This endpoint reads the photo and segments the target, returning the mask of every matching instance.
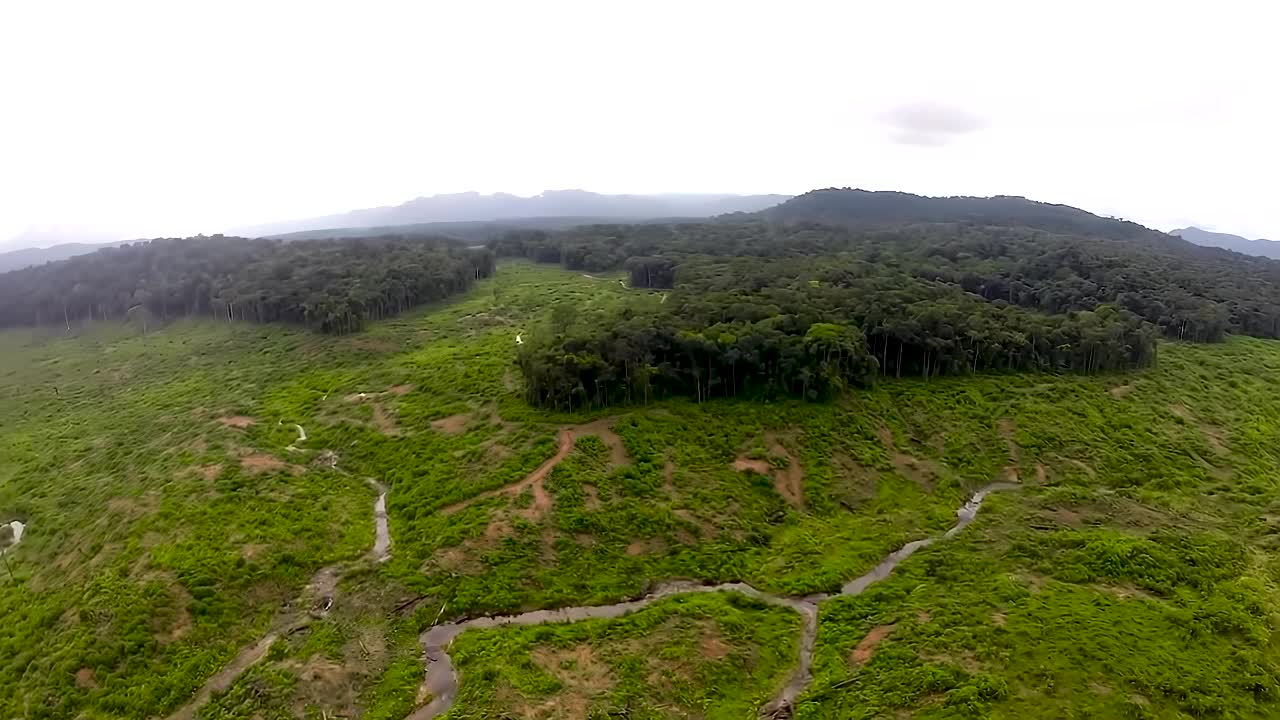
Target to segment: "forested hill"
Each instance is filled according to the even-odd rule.
[[[829,188],[809,192],[749,216],[772,222],[815,222],[828,224],[861,226],[925,222],[970,223],[1009,227],[1029,227],[1053,232],[1116,239],[1149,239],[1160,233],[1135,223],[1096,215],[1070,206],[1038,202],[1015,196],[975,197],[929,197],[900,192]],[[729,217],[742,218],[749,217],[743,214]]]
[[[57,262],[0,275],[0,326],[55,324],[69,327],[86,322],[128,319],[143,326],[177,317],[197,315],[255,322],[291,322],[332,333],[355,332],[367,321],[389,316],[419,304],[439,300],[470,287],[474,280],[492,274],[494,267],[492,252],[466,248],[453,241],[427,237],[397,236],[289,243],[217,235],[183,239],[160,239],[109,248]]]
[[[1228,332],[1280,338],[1280,263],[1196,246],[1142,227],[1060,208],[1039,216],[957,218],[950,198],[910,222],[824,225],[797,214],[788,224],[723,219],[705,224],[582,227],[558,233],[514,231],[491,243],[496,252],[593,272],[626,267],[633,287],[671,289],[661,303],[630,306],[614,317],[575,318],[567,307],[555,323],[520,347],[530,401],[553,406],[604,405],[671,394],[699,397],[753,393],[814,396],[882,374],[934,376],[992,369],[1090,372],[1142,366],[1156,361],[1158,336],[1201,342],[1219,342]],[[1028,223],[1083,228],[1074,232],[1049,232]],[[1002,207],[1038,208],[1041,204],[1018,200]]]

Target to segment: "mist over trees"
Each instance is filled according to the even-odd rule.
[[[105,249],[63,261],[0,275],[0,326],[66,324],[113,320],[137,322],[142,329],[182,316],[204,316],[235,321],[296,323],[327,333],[346,333],[360,330],[366,322],[391,316],[420,304],[440,300],[470,287],[475,280],[494,273],[494,255],[485,249],[468,249],[446,239],[413,237],[386,237],[288,243],[272,240],[216,236],[184,239],[160,239]]]

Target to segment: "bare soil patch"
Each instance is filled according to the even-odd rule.
[[[400,384],[389,387],[388,391],[391,395],[402,396],[410,392],[415,389],[415,386],[411,384]]]
[[[932,491],[936,485],[937,481],[943,474],[943,466],[935,461],[917,458],[899,451],[896,445],[892,431],[885,426],[881,426],[876,433],[886,451],[895,470],[898,474],[916,484],[927,491]]]
[[[896,629],[896,625],[883,625],[872,628],[853,650],[849,660],[851,665],[858,666],[866,664],[873,656],[878,645]]]
[[[75,681],[77,688],[84,689],[90,689],[97,688],[98,684],[95,671],[91,668],[87,667],[82,667],[75,673]]]
[[[713,632],[709,632],[702,637],[699,644],[699,650],[702,657],[712,660],[720,660],[731,654],[733,648],[729,645],[717,634]]]
[[[448,435],[455,435],[460,434],[465,431],[470,419],[470,413],[463,413],[432,421],[431,426],[436,431]]]
[[[992,614],[992,623],[999,627],[1004,627],[1007,623],[1007,614],[997,611]]]
[[[663,476],[664,478],[663,491],[670,496],[674,496],[676,492],[674,482],[675,464],[668,456],[664,462]]]
[[[241,457],[240,461],[242,469],[253,475],[269,472],[282,471],[287,471],[295,475],[301,475],[306,469],[300,466],[287,463],[271,455],[263,453],[251,453]]]
[[[600,510],[601,504],[597,488],[593,485],[583,484],[584,498],[584,505],[588,511]]]
[[[394,419],[379,402],[372,405],[372,416],[374,424],[380,432],[386,435],[393,436],[401,434]]]
[[[666,549],[666,542],[660,538],[648,538],[650,539],[637,540],[630,543],[626,549],[626,555],[633,557],[648,554],[655,554],[664,552]]]
[[[217,463],[204,465],[188,467],[179,474],[184,475],[198,477],[208,482],[212,481],[221,473],[223,466]]]
[[[753,459],[745,457],[739,457],[734,460],[732,464],[733,469],[740,472],[749,471],[768,476],[772,470],[772,466],[766,460]]]
[[[1011,463],[1011,466],[1015,468],[1014,473],[1016,478],[1016,466],[1020,464],[1021,460],[1021,450],[1016,441],[1016,427],[1012,420],[1005,418],[1001,418],[997,423],[999,435],[1005,440],[1007,453]]]
[[[766,433],[766,442],[770,454],[785,458],[787,463],[785,468],[775,468],[772,473],[776,490],[789,503],[795,507],[804,508],[804,501],[803,470],[797,458],[781,443],[776,435],[772,433]]]
[[[248,416],[223,416],[218,419],[224,426],[243,429],[254,425],[257,423],[256,419]]]
[[[1108,392],[1112,397],[1119,398],[1124,397],[1134,390],[1135,384],[1132,383],[1115,387],[1108,390]]]
[[[592,647],[585,643],[569,649],[535,649],[531,654],[534,662],[563,685],[563,691],[543,705],[527,709],[535,712],[522,717],[543,718],[585,718],[589,704],[592,700],[603,696],[615,687],[616,681],[608,664],[596,658]]]

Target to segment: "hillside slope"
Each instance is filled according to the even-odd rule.
[[[807,638],[813,638],[812,680],[796,684],[795,717],[1271,717],[1280,711],[1280,652],[1273,642],[1280,599],[1274,516],[1280,504],[1280,344],[1238,337],[1217,345],[1162,343],[1158,366],[1125,375],[1005,374],[885,381],[827,403],[671,400],[598,414],[554,414],[528,407],[512,364],[518,340],[549,331],[557,305],[573,305],[585,316],[626,306],[640,311],[677,301],[680,290],[638,291],[605,277],[509,260],[464,297],[333,339],[279,326],[183,321],[147,334],[106,324],[80,337],[18,329],[0,332],[0,523],[19,519],[27,529],[18,545],[0,535],[12,574],[0,577],[0,715],[38,720],[72,717],[427,717],[452,706],[450,717],[752,717],[791,688]],[[761,593],[673,591],[624,616],[533,627],[472,626],[444,648],[426,630],[486,614],[614,603],[652,593],[677,577],[696,582],[746,582]],[[965,502],[993,481],[1011,484],[976,509]],[[928,537],[894,569],[875,570],[893,552]],[[875,581],[841,595],[842,586],[870,571]],[[457,697],[443,680],[446,661],[458,672]],[[391,540],[377,549],[384,516]]]

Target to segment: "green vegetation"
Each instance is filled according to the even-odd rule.
[[[678,717],[751,718],[794,662],[793,642],[800,623],[796,613],[729,594],[679,596],[617,620],[591,620],[570,624],[534,626],[463,634],[452,651],[461,673],[475,681],[466,683],[452,718],[531,717],[547,718],[624,716],[640,719]]]
[[[101,323],[74,338],[48,329],[0,332],[0,520],[28,523],[0,586],[0,716],[35,719],[160,717],[179,708],[231,658],[272,631],[281,635],[268,654],[198,712],[201,718],[363,717],[400,719],[418,705],[423,666],[416,634],[437,621],[495,612],[617,602],[671,578],[745,582],[788,595],[835,590],[905,542],[942,532],[973,489],[1016,473],[1024,489],[991,497],[978,520],[961,534],[921,551],[863,595],[822,603],[814,682],[800,702],[798,717],[942,717],[1263,718],[1280,709],[1280,652],[1273,646],[1280,568],[1275,555],[1280,486],[1280,345],[1243,337],[1212,345],[1162,342],[1156,365],[1130,375],[983,374],[882,380],[824,402],[634,398],[611,415],[538,410],[525,403],[514,337],[536,345],[548,334],[627,307],[640,314],[686,301],[680,288],[661,294],[548,266],[508,261],[457,299],[372,325],[361,335],[323,337],[287,327],[186,319],[152,329]],[[626,709],[635,717],[750,717],[792,669],[800,617],[730,593],[672,597],[617,620],[465,632],[452,646],[462,690],[449,717],[586,717]],[[365,477],[386,483],[394,556],[383,565],[370,561],[373,493]],[[306,585],[325,567],[343,568],[332,610],[314,617]],[[507,492],[559,451],[559,428],[574,428],[575,447],[543,479]]]
[[[135,323],[142,331],[175,317],[200,316],[265,323],[282,322],[302,324],[327,333],[349,333],[361,329],[367,321],[386,318],[423,303],[438,301],[469,288],[474,280],[493,273],[493,256],[484,250],[464,249],[459,242],[430,237],[392,236],[295,243],[214,235],[183,239],[161,239],[109,247],[63,261],[6,273],[0,279],[0,327],[58,325],[67,329],[96,321],[123,320]]]

